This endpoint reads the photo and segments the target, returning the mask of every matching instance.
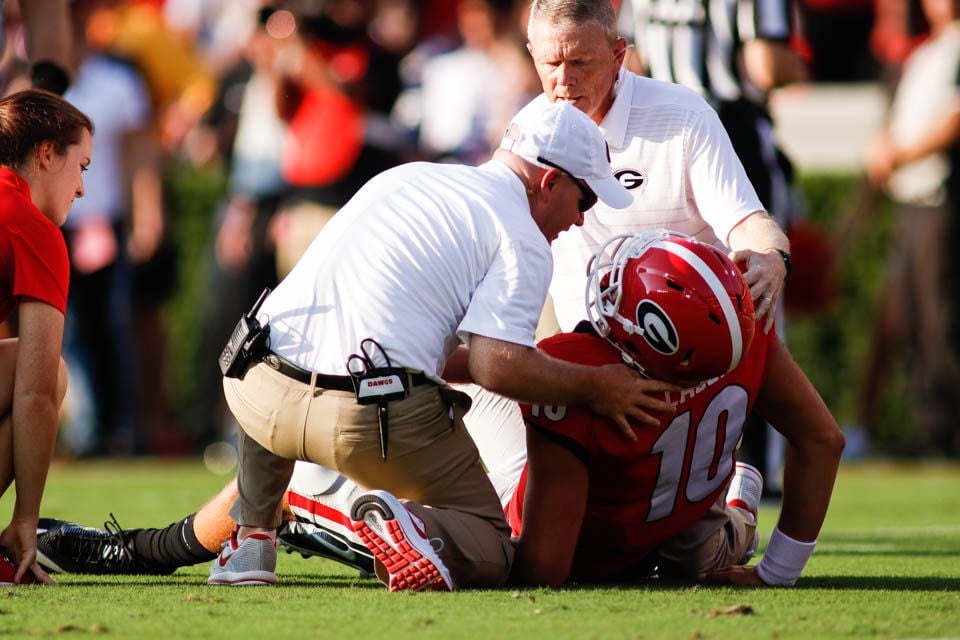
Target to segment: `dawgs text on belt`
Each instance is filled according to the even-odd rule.
[[[304,384],[310,385],[313,373],[273,353],[268,353],[263,357],[262,362],[288,377]],[[354,387],[351,376],[341,376],[321,374],[316,374],[316,386],[323,389],[341,391],[354,392]],[[436,384],[422,372],[410,373],[408,377],[412,386],[419,386],[425,384]]]

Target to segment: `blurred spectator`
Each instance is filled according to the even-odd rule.
[[[228,175],[228,192],[218,214],[204,272],[207,280],[200,314],[200,337],[194,367],[196,384],[193,389],[191,407],[185,421],[196,446],[204,446],[231,436],[235,425],[223,401],[222,376],[217,364],[218,356],[237,321],[265,287],[274,286],[277,280],[275,250],[268,236],[268,229],[278,204],[288,188],[281,171],[281,157],[287,126],[277,112],[278,77],[275,72],[276,54],[284,39],[292,36],[293,13],[265,7],[255,13],[257,27],[243,48],[244,57],[236,67],[224,75],[216,101],[200,125],[218,133],[220,152],[226,160]]]
[[[404,0],[333,0],[318,8],[281,0],[260,9],[256,29],[244,49],[245,62],[225,76],[215,108],[207,114],[206,129],[220,131],[220,146],[228,157],[229,193],[216,225],[210,265],[209,304],[205,306],[196,366],[199,378],[188,422],[198,445],[207,444],[231,436],[233,424],[222,404],[217,357],[236,322],[266,285],[271,286],[288,270],[322,226],[365,180],[400,161],[397,138],[387,119],[399,89],[398,61],[415,41],[414,7]]]
[[[874,18],[874,0],[797,0],[803,38],[811,54],[811,78],[817,82],[861,82],[878,80],[880,73],[880,68],[869,47]]]
[[[892,95],[899,77],[901,66],[913,49],[925,39],[929,30],[920,5],[920,0],[875,0],[875,17],[870,36],[870,51],[879,63],[881,70],[881,79]]]
[[[165,24],[182,39],[194,44],[210,72],[217,77],[222,77],[241,63],[244,47],[257,27],[256,22],[257,10],[264,4],[263,0],[163,0],[163,16]]]
[[[406,85],[403,68],[412,51],[421,45],[423,33],[422,4],[412,0],[378,0],[377,7],[368,26],[367,31],[370,39],[389,57],[390,89],[377,104],[371,104],[366,116],[366,137],[378,146],[391,149],[398,158],[405,159],[412,151],[411,142],[393,119],[393,113]]]
[[[29,64],[27,59],[24,28],[18,0],[0,0],[0,47],[0,94],[8,95],[29,87]]]
[[[400,162],[400,151],[396,146],[397,136],[384,132],[386,120],[400,89],[399,64],[402,51],[386,48],[370,37],[371,26],[379,13],[375,0],[332,0],[323,5],[322,10],[296,14],[295,30],[277,54],[277,68],[280,72],[279,112],[289,125],[283,152],[282,167],[284,177],[291,186],[291,197],[275,218],[272,231],[278,257],[278,270],[281,277],[293,265],[322,226],[369,178]]]
[[[960,412],[960,358],[958,354],[958,304],[960,297],[951,251],[959,238],[957,213],[960,202],[960,0],[922,0],[922,6],[930,28],[930,38],[914,50],[905,61],[885,129],[878,134],[865,158],[870,183],[886,191],[900,209],[900,226],[892,256],[888,263],[888,277],[881,301],[862,389],[861,420],[867,431],[875,430],[883,393],[882,387],[894,353],[904,353],[914,424],[906,453],[960,456],[960,429],[956,420]]]
[[[69,0],[28,0],[21,5],[26,33],[27,56],[30,63],[30,79],[33,86],[62,95],[69,84],[74,69],[71,58],[72,43],[71,38],[71,27],[69,19]]]
[[[24,63],[23,71],[31,86],[47,90],[62,95],[68,85],[74,70],[72,55],[72,37],[67,0],[30,0],[22,5],[19,0],[0,0],[0,57],[6,52],[15,57],[19,57]],[[7,49],[7,35],[15,33],[13,49]],[[0,87],[7,83],[0,81]]]
[[[187,135],[210,105],[216,92],[216,79],[206,67],[193,41],[186,36],[180,37],[168,27],[158,3],[147,0],[129,0],[114,3],[93,15],[87,30],[91,46],[131,61],[141,70],[148,84],[152,100],[160,123],[161,140],[166,150],[175,151],[181,148]]]
[[[178,282],[176,250],[165,232],[163,213],[163,171],[178,154],[192,160],[207,158],[211,152],[202,144],[206,139],[191,136],[199,119],[211,104],[216,88],[216,79],[206,66],[192,33],[177,33],[166,24],[162,2],[149,0],[102,3],[89,17],[86,33],[90,46],[134,64],[145,79],[153,114],[148,131],[133,142],[139,146],[133,157],[139,162],[139,170],[131,180],[133,225],[129,242],[133,266],[133,293],[131,301],[138,357],[135,363],[138,369],[140,438],[135,444],[135,450],[156,453],[174,453],[183,450],[182,432],[174,428],[166,385],[166,333],[162,318],[163,306],[175,292]]]
[[[457,30],[461,44],[454,50],[431,57],[423,62],[418,86],[412,87],[402,99],[402,110],[397,111],[397,119],[415,134],[419,153],[427,159],[475,164],[486,161],[512,115],[540,92],[540,85],[529,57],[524,50],[519,32],[518,3],[507,0],[457,0],[456,5]]]
[[[389,137],[369,137],[368,123],[390,113],[400,89],[398,52],[386,50],[370,38],[368,30],[376,14],[377,4],[372,0],[330,0],[321,12],[297,15],[296,31],[286,42],[277,60],[282,79],[279,101],[281,114],[290,124],[283,164],[285,176],[304,198],[335,206],[343,204],[368,178],[398,162]],[[324,154],[313,153],[316,148],[326,149]]]
[[[414,0],[419,8],[419,41],[423,41],[446,37],[453,37],[455,33],[456,15],[456,4],[448,0]]]
[[[113,5],[112,0],[77,0],[71,3],[71,15],[75,29],[76,77],[64,97],[89,115],[97,127],[96,164],[92,164],[86,176],[87,198],[76,201],[63,228],[71,260],[71,287],[64,352],[71,369],[73,410],[62,439],[73,454],[84,455],[103,453],[127,454],[143,450],[145,444],[137,424],[137,364],[132,322],[131,290],[132,274],[128,245],[140,260],[156,251],[163,229],[156,168],[143,146],[150,120],[150,99],[143,78],[133,65],[90,47],[86,36],[100,9]]]
[[[140,453],[178,453],[182,449],[169,404],[169,391],[167,387],[167,334],[162,312],[164,304],[172,298],[179,284],[177,254],[167,219],[164,192],[164,167],[166,158],[159,141],[156,119],[152,119],[147,129],[129,136],[126,144],[127,170],[130,174],[131,224],[127,244],[132,270],[132,285],[131,308],[134,332],[138,389],[138,419],[141,436],[138,442]]]

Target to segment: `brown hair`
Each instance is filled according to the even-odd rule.
[[[48,141],[53,143],[55,152],[60,155],[65,154],[68,147],[79,142],[84,128],[93,135],[94,125],[90,118],[60,96],[44,90],[30,89],[15,93],[0,99],[0,165],[15,169],[21,166],[42,142]]]

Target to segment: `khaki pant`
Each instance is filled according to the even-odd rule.
[[[452,389],[429,384],[412,387],[409,398],[389,403],[389,443],[387,460],[381,458],[377,405],[358,406],[353,392],[328,391],[295,381],[261,363],[250,368],[242,379],[224,378],[225,399],[242,428],[239,443],[242,463],[238,475],[239,495],[230,513],[240,525],[268,527],[279,525],[281,500],[292,473],[295,459],[307,460],[338,471],[366,489],[383,489],[404,500],[408,508],[425,522],[428,537],[444,541],[438,552],[457,587],[501,585],[508,579],[514,551],[500,502],[484,470],[477,450],[461,420],[469,405],[469,397]]]
[[[740,564],[756,535],[756,520],[749,512],[726,504],[726,496],[724,491],[707,514],[684,531],[663,543],[657,549],[660,576],[665,579],[692,582],[698,574],[724,567]]]

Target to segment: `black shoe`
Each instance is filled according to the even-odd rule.
[[[39,536],[46,532],[46,531],[68,525],[79,526],[72,522],[51,518],[40,517],[38,521],[37,530],[37,535]]]
[[[363,578],[375,577],[372,553],[364,546],[351,542],[341,535],[318,525],[299,521],[285,521],[278,533],[278,544],[289,553],[298,552],[305,558],[315,556],[332,560],[357,570]]]
[[[38,530],[38,543],[37,562],[48,572],[99,575],[164,575],[172,573],[173,569],[157,565],[139,558],[129,541],[138,530],[123,530],[111,513],[111,520],[104,524],[104,529],[87,527],[71,522],[42,518]]]

